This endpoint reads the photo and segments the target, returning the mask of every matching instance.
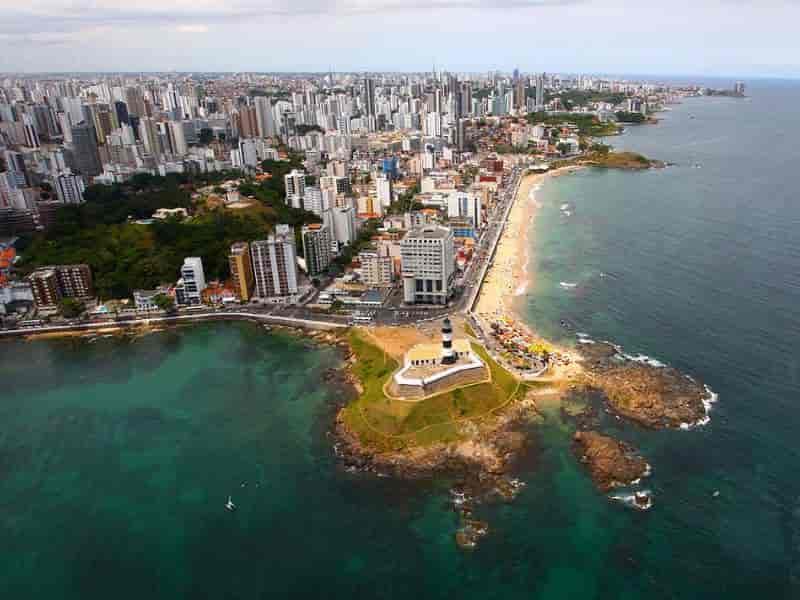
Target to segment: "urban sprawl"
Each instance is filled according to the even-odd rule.
[[[544,171],[591,153],[609,152],[605,137],[619,133],[624,126],[645,123],[679,97],[720,91],[584,76],[510,73],[453,74],[438,71],[414,74],[158,74],[6,76],[0,79],[0,312],[5,330],[192,313],[241,311],[339,323],[398,323],[433,318],[472,306],[522,175],[529,171]],[[744,94],[739,83],[730,94]]]

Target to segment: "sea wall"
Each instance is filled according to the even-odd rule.
[[[225,321],[239,321],[243,320],[269,324],[280,325],[325,331],[343,329],[348,328],[347,324],[328,321],[303,319],[257,313],[241,312],[227,312],[223,313],[211,313],[134,318],[96,322],[13,329],[0,331],[0,338],[22,337],[39,334],[51,334],[98,330],[131,328],[156,324],[172,324],[188,322]]]

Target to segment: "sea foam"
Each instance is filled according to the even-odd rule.
[[[717,403],[719,396],[708,385],[704,385],[707,396],[701,400],[705,411],[705,415],[693,423],[680,423],[680,429],[686,431],[699,427],[705,426],[711,421],[710,416],[713,406]]]

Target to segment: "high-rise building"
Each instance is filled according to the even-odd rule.
[[[24,133],[25,145],[31,148],[36,149],[40,147],[39,135],[33,120],[30,115],[22,115],[22,122]]]
[[[391,205],[392,199],[392,184],[391,179],[387,176],[382,174],[376,178],[376,194],[379,202],[382,208],[387,208]]]
[[[22,188],[27,186],[28,175],[23,153],[14,151],[8,150],[4,152],[4,156],[8,171],[6,178],[9,186],[15,188]]]
[[[514,95],[514,108],[518,110],[525,108],[526,103],[526,99],[525,78],[520,77],[518,73],[514,81],[513,93]]]
[[[264,97],[256,97],[254,100],[258,129],[261,137],[274,137],[276,133],[275,119],[270,98]]]
[[[320,177],[320,188],[323,190],[330,189],[334,190],[336,194],[348,194],[352,191],[350,179],[345,176],[340,176],[332,175],[330,176],[324,176]]]
[[[170,121],[168,124],[168,135],[173,154],[180,156],[185,156],[188,152],[188,145],[185,137],[183,123],[179,121]]]
[[[36,306],[40,308],[56,308],[62,297],[59,290],[55,269],[51,268],[44,268],[34,271],[28,278]]]
[[[355,241],[357,232],[356,227],[355,209],[351,206],[336,206],[332,211],[333,238],[340,246],[345,245],[349,245]]]
[[[320,188],[315,186],[310,186],[305,188],[303,196],[303,209],[322,217],[324,212],[331,207],[323,200],[330,194],[324,194]]]
[[[117,120],[120,125],[125,124],[127,125],[130,124],[130,120],[127,105],[124,101],[114,101],[114,108],[117,116]]]
[[[206,284],[202,261],[201,257],[186,257],[181,268],[181,277],[177,283],[176,288],[176,300],[178,304],[193,306],[202,304],[202,292],[207,287]]]
[[[73,156],[76,169],[83,175],[89,177],[93,177],[99,175],[102,171],[102,169],[94,127],[85,120],[71,127]]]
[[[429,304],[446,304],[451,294],[454,279],[455,263],[453,233],[449,228],[438,226],[428,226],[410,231],[401,242],[401,254],[404,302],[410,304],[416,303]]]
[[[254,138],[259,136],[259,129],[256,108],[248,106],[243,106],[239,108],[240,128],[240,137],[247,138]]]
[[[298,282],[294,233],[289,225],[277,225],[274,232],[265,240],[252,242],[250,246],[255,286],[255,296],[264,299],[296,295],[298,291]]]
[[[254,282],[254,278],[249,244],[245,242],[237,242],[231,246],[229,258],[229,263],[232,281],[237,298],[242,302],[248,302],[252,295]]]
[[[85,264],[75,264],[44,267],[36,270],[29,276],[29,280],[37,307],[44,308],[54,308],[62,298],[89,299],[93,294],[91,269]]]
[[[376,114],[375,93],[375,84],[374,80],[368,77],[364,77],[364,103],[365,113],[369,116],[373,116]]]
[[[468,219],[476,230],[480,228],[483,224],[482,205],[481,198],[479,194],[463,192],[454,192],[448,198],[448,218],[455,218]]]
[[[142,117],[139,122],[139,136],[143,143],[145,151],[152,156],[160,156],[162,153],[162,145],[160,140],[156,121],[149,117]]]
[[[535,83],[535,102],[536,110],[543,110],[545,105],[545,79],[546,75],[543,73],[536,76]]]
[[[303,199],[305,195],[305,183],[306,173],[293,168],[293,170],[284,176],[285,190],[285,195],[286,203],[291,206],[297,208],[302,208],[303,204]]]
[[[318,275],[326,271],[331,261],[331,236],[329,228],[323,224],[310,224],[302,227],[302,239],[305,262],[308,275],[313,276]]]
[[[460,118],[453,124],[453,138],[454,144],[459,152],[463,152],[465,147],[465,120]]]
[[[93,294],[92,272],[89,266],[85,264],[75,264],[71,265],[61,265],[54,267],[56,274],[60,292],[63,297],[85,299],[90,298]]]
[[[464,82],[460,84],[459,95],[459,117],[462,117],[472,112],[472,85],[468,82]]]
[[[59,201],[65,204],[80,204],[84,202],[84,197],[83,195],[85,188],[83,177],[66,172],[60,174],[55,180],[55,188]]]

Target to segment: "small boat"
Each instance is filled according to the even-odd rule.
[[[230,495],[225,505],[226,510],[231,511],[231,512],[235,510],[236,510],[236,506],[232,501],[232,499]]]
[[[715,490],[712,495],[713,498],[718,498],[720,496],[720,492],[719,490]]]

